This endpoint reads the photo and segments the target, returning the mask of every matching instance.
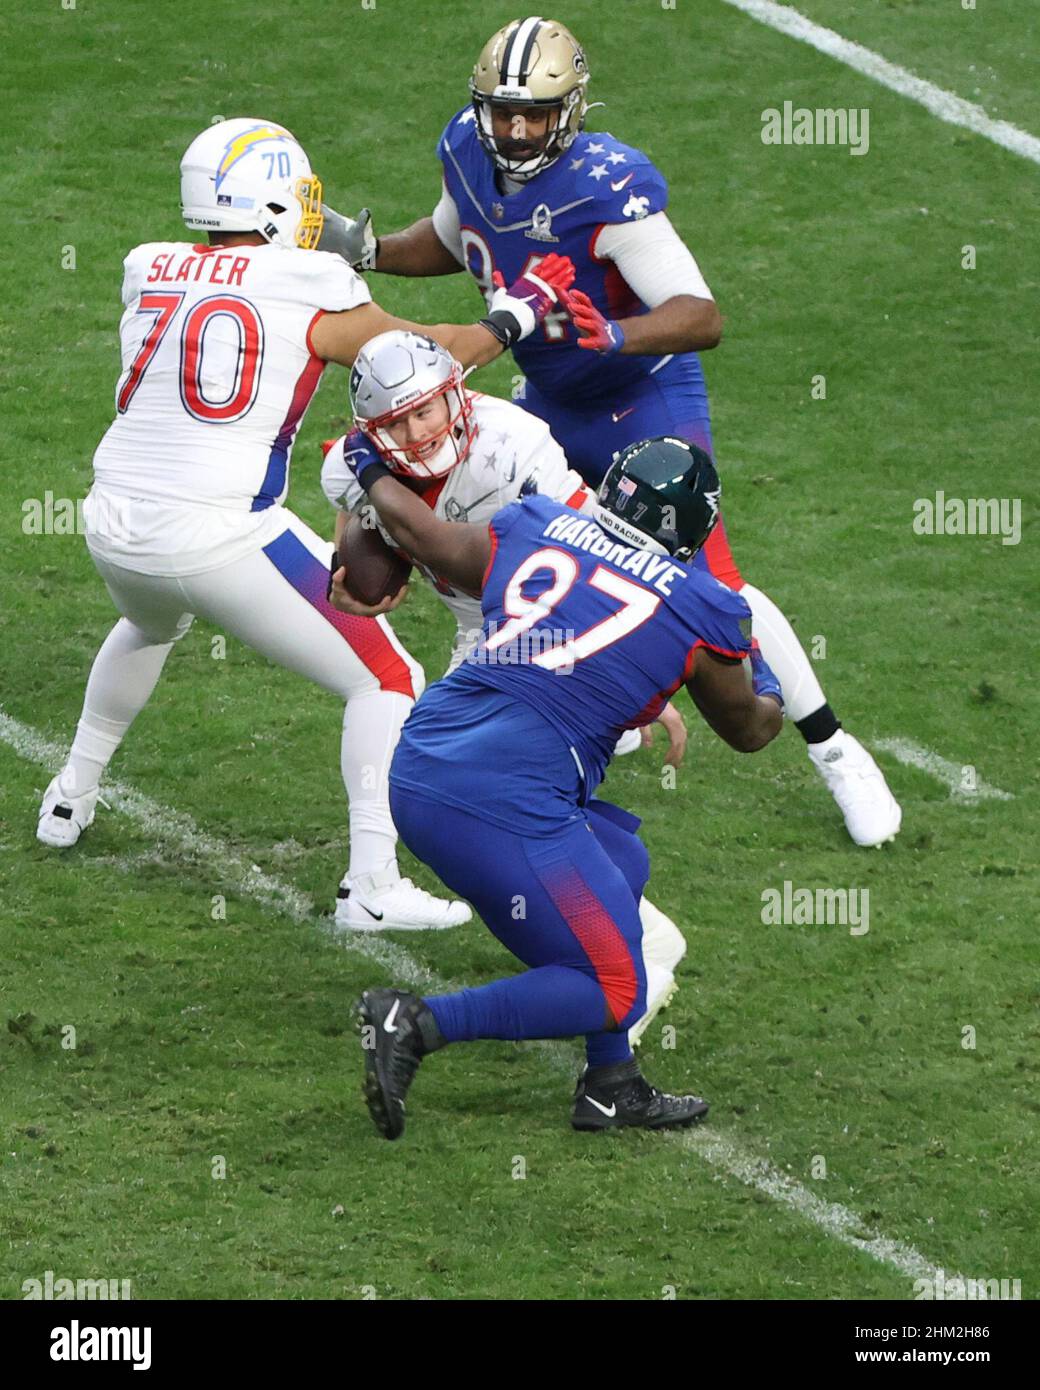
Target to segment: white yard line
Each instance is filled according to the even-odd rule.
[[[373,933],[333,933],[310,897],[289,883],[263,871],[232,846],[202,829],[186,814],[160,804],[123,783],[104,783],[104,797],[115,808],[187,862],[210,870],[221,884],[229,885],[264,908],[285,914],[292,921],[321,927],[339,945],[382,966],[396,982],[430,992],[453,988],[397,944]],[[719,1170],[766,1195],[830,1237],[864,1253],[909,1278],[936,1278],[940,1270],[914,1248],[870,1228],[847,1207],[823,1200],[768,1162],[747,1150],[735,1136],[709,1130],[689,1131],[674,1137],[674,1142]],[[25,760],[41,765],[52,774],[64,764],[67,750],[0,710],[0,740]],[[574,1050],[565,1045],[550,1043],[541,1045],[556,1070],[572,1079],[578,1066]],[[36,809],[26,807],[27,818]]]
[[[871,1228],[849,1208],[823,1199],[767,1161],[753,1156],[731,1135],[707,1129],[685,1130],[677,1142],[740,1181],[785,1206],[829,1236],[888,1265],[909,1279],[936,1279],[939,1270],[912,1246],[890,1238]]]
[[[376,933],[334,933],[311,898],[288,882],[266,872],[226,842],[204,831],[190,816],[163,805],[122,783],[104,782],[103,797],[115,809],[128,816],[157,841],[170,847],[185,861],[207,867],[225,885],[262,906],[285,914],[292,921],[324,926],[346,950],[374,960],[404,982],[427,990],[441,987],[441,983],[426,968],[395,943]],[[64,765],[68,749],[51,742],[31,728],[0,711],[0,739],[28,761],[42,765],[52,774]]]
[[[815,23],[792,8],[767,0],[724,0],[729,4],[756,20],[787,36],[807,44],[829,57],[843,63],[902,96],[918,103],[942,121],[973,132],[1024,158],[1040,164],[1040,139],[1005,121],[992,119],[983,108],[967,101],[829,29]]]
[[[927,773],[948,787],[952,798],[966,802],[992,799],[1006,801],[1014,799],[1013,794],[994,787],[978,776],[972,765],[955,763],[911,740],[900,738],[873,739],[871,747],[889,753],[902,763]],[[965,785],[965,774],[970,767],[972,785]]]

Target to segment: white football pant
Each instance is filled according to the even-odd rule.
[[[333,546],[286,510],[286,529],[265,547],[222,567],[187,576],[169,577],[140,573],[92,556],[122,617],[97,653],[87,685],[82,715],[62,783],[65,793],[76,795],[94,789],[131,723],[149,699],[174,643],[186,634],[196,614],[276,663],[305,677],[346,701],[342,730],[341,769],[349,801],[350,877],[376,872],[395,861],[396,832],[389,812],[387,774],[402,724],[425,685],[423,671],[397,639],[385,618],[357,618],[334,610],[325,597]]]

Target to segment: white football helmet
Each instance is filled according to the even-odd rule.
[[[356,425],[367,435],[393,471],[424,479],[443,477],[466,458],[477,433],[471,398],[463,383],[463,368],[442,345],[410,330],[389,330],[369,340],[357,355],[350,374],[350,399]],[[448,404],[448,421],[417,444],[397,445],[387,426],[442,395]]]
[[[322,185],[312,171],[307,155],[289,131],[276,123],[252,118],[237,118],[212,124],[192,141],[181,162],[181,197],[183,218],[188,227],[202,230],[257,231],[268,241],[282,246],[314,249],[322,231]]]

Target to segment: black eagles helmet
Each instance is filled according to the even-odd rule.
[[[662,436],[631,444],[616,457],[598,489],[598,521],[603,528],[629,544],[646,547],[647,537],[683,563],[691,559],[704,543],[718,521],[721,484],[713,462],[705,451],[685,440]]]

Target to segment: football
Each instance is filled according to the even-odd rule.
[[[341,536],[338,548],[339,562],[346,570],[345,583],[350,594],[361,603],[371,606],[378,605],[385,597],[393,597],[408,580],[413,565],[399,553],[388,546],[375,526],[367,525],[361,515],[350,516]]]

